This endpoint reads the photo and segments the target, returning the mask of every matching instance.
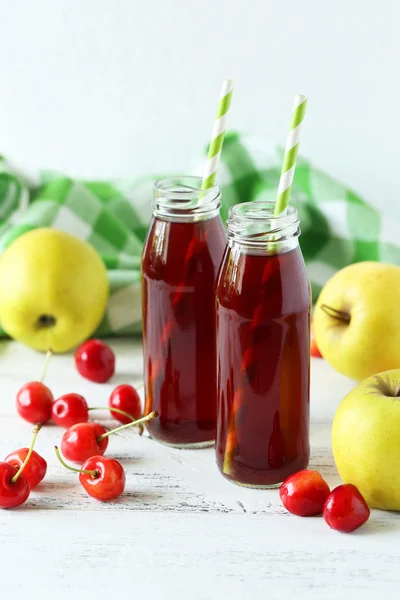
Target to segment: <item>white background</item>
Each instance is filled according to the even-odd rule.
[[[222,79],[231,76],[236,86],[229,121],[230,127],[266,136],[273,142],[284,144],[295,91],[310,96],[301,145],[302,153],[389,214],[395,214],[400,191],[399,164],[399,110],[400,2],[393,0],[131,0],[0,0],[0,152],[29,166],[63,170],[75,176],[106,177],[186,170],[189,158],[197,155],[209,138]]]

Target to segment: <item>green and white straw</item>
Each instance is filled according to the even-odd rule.
[[[293,181],[300,139],[301,126],[305,116],[307,101],[307,97],[298,93],[295,97],[290,128],[285,149],[283,164],[280,179],[276,204],[274,214],[276,216],[284,212],[289,204],[291,189]]]
[[[208,153],[208,157],[203,177],[201,190],[206,190],[210,188],[215,184],[217,171],[220,159],[226,127],[226,118],[231,102],[233,90],[233,81],[228,79],[223,81],[216,118],[213,129]]]

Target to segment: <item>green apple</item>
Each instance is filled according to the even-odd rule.
[[[323,356],[332,367],[344,375],[359,381],[374,374],[391,369],[400,368],[400,267],[376,262],[363,262],[353,264],[337,272],[325,285],[318,299],[313,316],[313,325],[317,345]]]
[[[371,507],[400,511],[400,368],[377,374],[365,380],[347,395],[340,405],[334,417],[332,432],[332,445],[335,462],[340,475],[344,482],[354,484]]]
[[[76,346],[92,334],[101,321],[108,301],[109,287],[106,269],[99,255],[89,243],[62,231],[48,228],[40,228],[25,233],[14,241],[0,257],[0,320],[2,328],[12,337],[35,349],[45,351],[50,348],[55,352],[64,352]]]

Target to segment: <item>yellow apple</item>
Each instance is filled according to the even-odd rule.
[[[0,323],[5,332],[15,339],[37,350],[45,351],[50,348],[55,352],[64,352],[76,346],[92,334],[102,319],[108,299],[109,287],[106,269],[99,255],[90,244],[62,231],[48,228],[41,228],[27,232],[13,242],[0,257]]]
[[[317,345],[323,356],[332,367],[344,375],[359,381],[374,374],[391,369],[400,368],[400,267],[376,262],[361,262],[349,266],[336,273],[325,285],[318,299],[313,316],[313,324]]]
[[[341,477],[345,483],[352,483],[358,488],[370,506],[388,510],[400,510],[400,368],[375,375],[365,380],[347,395],[340,405],[334,418],[332,432],[332,447],[337,468]]]

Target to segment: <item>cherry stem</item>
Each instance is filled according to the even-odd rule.
[[[11,478],[11,483],[16,483],[26,466],[32,454],[36,440],[38,434],[41,428],[41,424],[39,423],[40,424],[36,424],[33,430],[33,436],[31,444],[25,459],[15,475]]]
[[[131,419],[132,422],[135,421],[134,417],[125,411],[122,410],[117,408],[107,407],[92,407],[88,408],[89,411],[94,410],[108,410],[125,416]]]
[[[348,323],[350,323],[351,317],[349,313],[341,310],[335,309],[325,304],[321,305],[321,310],[323,310],[326,314],[332,318]]]
[[[136,419],[131,415],[125,411],[121,409],[109,407],[92,407],[88,408],[89,411],[94,410],[108,410],[125,416],[130,419],[133,423]],[[139,435],[142,435],[144,429],[142,424],[138,424]]]
[[[100,442],[104,439],[113,434],[121,431],[133,426],[146,422],[150,421],[157,417],[158,415],[157,411],[153,411],[147,415],[146,416],[131,423],[126,424],[114,429],[107,432],[103,434],[97,438],[97,441]]]
[[[61,456],[59,449],[57,446],[54,447],[56,455],[60,463],[67,469],[71,471],[79,473],[88,474],[95,478],[99,477],[99,473],[97,470],[81,469],[76,468],[72,467],[65,462]]]
[[[44,366],[40,381],[42,384],[44,380],[48,369],[49,363],[53,353],[51,349],[49,349],[46,354]]]

